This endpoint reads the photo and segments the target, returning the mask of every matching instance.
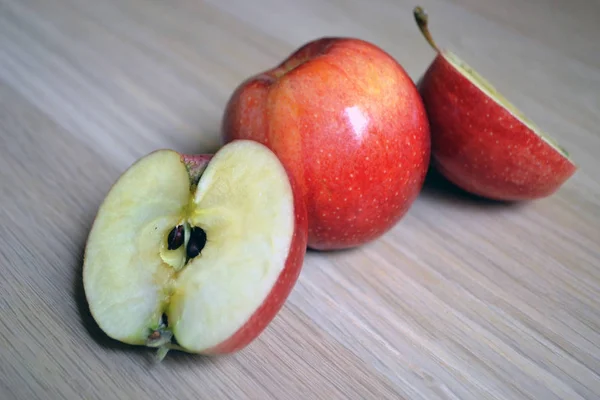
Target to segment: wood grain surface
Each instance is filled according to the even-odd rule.
[[[411,12],[415,2],[392,0],[197,0],[0,0],[0,373],[0,398],[8,400],[59,399],[586,399],[600,399],[600,4],[594,0],[422,0],[430,15],[431,28],[441,46],[452,48],[570,151],[581,169],[558,193],[540,201],[506,206],[467,197],[433,175],[406,217],[383,238],[351,251],[307,254],[301,277],[284,309],[258,340],[238,354],[213,359],[172,352],[162,364],[151,364],[152,352],[107,340],[90,319],[81,286],[82,251],[94,216],[110,185],[136,158],[163,146],[186,152],[213,152],[219,145],[218,129],[225,102],[240,80],[277,63],[304,42],[325,35],[357,36],[376,43],[397,58],[416,81],[434,56],[416,28]]]

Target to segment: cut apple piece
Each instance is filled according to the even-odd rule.
[[[138,160],[114,184],[99,210],[87,241],[83,272],[84,287],[91,313],[101,329],[110,337],[129,344],[161,348],[161,354],[171,347],[194,353],[223,353],[239,350],[251,342],[272,320],[289,294],[300,272],[307,243],[306,209],[302,197],[296,195],[295,185],[274,153],[260,143],[239,140],[224,146],[213,156],[186,156],[170,150],[159,150]]]
[[[419,29],[438,54],[417,84],[426,109],[431,128],[432,163],[447,179],[468,192],[491,199],[509,201],[530,200],[549,196],[560,188],[575,172],[577,168],[567,151],[537,126],[494,88],[489,82],[452,52],[439,49],[433,40],[427,26],[428,20],[427,15],[421,7],[416,7],[413,12]]]

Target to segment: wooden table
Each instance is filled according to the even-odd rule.
[[[554,1],[424,0],[438,44],[451,48],[497,86],[513,102],[570,150],[581,169],[556,195],[535,202],[510,206],[474,200],[435,180],[429,181],[405,219],[381,239],[351,251],[324,254],[308,252],[301,277],[284,309],[259,339],[239,354],[207,359],[171,352],[162,364],[151,365],[152,352],[108,341],[90,320],[81,285],[82,250],[96,210],[113,181],[137,158],[162,146],[188,152],[211,151],[219,146],[218,130],[224,104],[236,85],[245,77],[275,64],[301,44],[324,34],[356,36],[376,43],[396,57],[416,81],[434,56],[412,20],[413,2],[393,0],[142,1],[138,0],[0,0],[0,353],[0,398],[5,399],[222,399],[600,399],[600,53],[600,3],[593,0]]]

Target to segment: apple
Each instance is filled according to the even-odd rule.
[[[450,51],[438,49],[429,32],[427,25],[427,15],[421,7],[415,7],[414,15],[420,30],[437,54],[417,85],[427,111],[431,132],[431,164],[452,183],[470,193],[493,200],[508,201],[531,200],[548,196],[557,191],[575,172],[577,168],[569,154],[505,98],[485,79]]]
[[[306,207],[296,185],[274,153],[257,142],[239,140],[225,145],[213,155],[186,155],[170,150],[157,150],[139,159],[119,177],[100,206],[87,240],[83,268],[84,291],[94,320],[108,336],[124,343],[158,348],[160,358],[171,348],[191,353],[208,354],[230,353],[244,348],[264,330],[281,308],[298,278],[306,251],[307,237]]]
[[[302,187],[307,206],[309,223],[308,246],[317,250],[332,250],[356,247],[378,238],[394,226],[406,213],[421,190],[429,163],[430,147],[429,128],[425,110],[416,86],[400,64],[385,51],[373,44],[356,38],[329,37],[312,40],[298,48],[277,66],[248,78],[239,84],[227,102],[222,121],[222,137],[224,143],[237,139],[250,139],[264,144],[274,151]]]

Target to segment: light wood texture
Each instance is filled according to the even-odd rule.
[[[473,200],[436,181],[428,183],[406,218],[381,239],[351,251],[326,254],[308,253],[302,275],[284,309],[259,339],[237,355],[207,359],[172,352],[161,365],[150,364],[152,352],[107,341],[89,318],[81,285],[81,263],[84,244],[96,210],[111,184],[135,159],[161,146],[187,152],[212,151],[219,146],[218,130],[223,106],[234,87],[245,77],[275,64],[304,42],[323,35],[357,36],[377,43],[397,58],[416,81],[434,56],[411,19],[412,2],[392,0],[225,0],[195,1],[87,0],[0,0],[0,398],[5,399],[414,399],[600,399],[600,44],[600,4],[594,0],[556,1],[428,0],[420,3],[429,11],[432,31],[441,47],[450,47],[492,81],[510,99],[570,150],[581,169],[554,197],[526,204],[508,206]]]

